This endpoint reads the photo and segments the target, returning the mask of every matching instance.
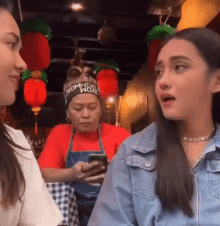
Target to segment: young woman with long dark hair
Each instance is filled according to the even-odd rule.
[[[0,225],[3,226],[32,225],[39,226],[58,225],[62,220],[62,216],[47,189],[42,177],[36,160],[29,144],[22,132],[4,124],[2,118],[0,118]],[[15,93],[18,88],[18,84],[20,79],[20,74],[26,69],[26,65],[20,56],[19,52],[21,45],[20,32],[18,26],[10,12],[10,0],[0,1],[0,2],[0,85],[0,108],[11,105],[15,100]]]
[[[111,164],[88,225],[92,226],[99,225],[124,225],[128,226],[135,225],[147,226],[172,225],[201,225],[220,225],[220,130],[218,118],[219,114],[217,96],[220,89],[220,36],[211,30],[203,28],[190,28],[176,33],[165,41],[159,53],[155,69],[156,75],[155,91],[157,99],[158,115],[158,122],[152,124],[141,132],[136,134],[129,138],[123,143]]]

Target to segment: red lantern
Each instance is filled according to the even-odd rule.
[[[46,101],[47,92],[46,91],[46,84],[40,79],[36,79],[32,78],[28,80],[27,80],[24,85],[24,96],[25,100],[28,105],[32,106],[32,109],[31,109],[34,113],[36,118],[35,125],[35,134],[37,134],[37,117],[38,113],[41,109],[40,106],[42,106]]]
[[[43,70],[47,68],[49,66],[50,62],[50,50],[49,43],[47,39],[44,35],[39,32],[29,32],[25,34],[24,34],[22,38],[22,44],[23,46],[20,52],[20,54],[23,59],[26,63],[28,69],[33,71],[36,70]]]
[[[155,39],[150,42],[148,50],[149,52],[148,58],[149,60],[148,59],[149,65],[151,70],[153,71],[155,70],[155,66],[159,52],[159,50],[160,46],[163,41],[163,39]]]
[[[100,93],[101,97],[105,98],[111,96],[116,96],[118,93],[118,78],[117,73],[115,70],[109,69],[104,69],[99,72],[98,72],[97,76],[97,80],[100,91]]]
[[[27,104],[33,107],[38,107],[43,105],[46,101],[46,97],[47,93],[46,90],[46,86],[44,82],[40,79],[36,79],[30,78],[32,79],[27,80],[24,85],[24,94],[25,100]]]

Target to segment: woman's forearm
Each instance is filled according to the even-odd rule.
[[[45,182],[45,183],[58,182],[66,182],[75,181],[74,177],[75,179],[74,172],[72,168],[64,169],[46,168],[45,168],[41,170],[42,176]]]

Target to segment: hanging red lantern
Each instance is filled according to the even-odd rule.
[[[51,30],[49,26],[45,24],[45,22],[40,18],[39,18],[26,22],[22,24],[23,28],[27,33],[23,35],[22,40],[23,46],[20,52],[22,58],[23,58],[27,65],[28,70],[23,73],[22,80],[25,82],[24,87],[24,95],[26,103],[31,106],[36,118],[35,125],[35,134],[37,134],[37,117],[38,113],[41,109],[40,106],[42,106],[46,101],[47,92],[46,91],[47,75],[43,70],[49,66],[50,62],[50,49],[48,39],[52,38],[51,37]]]
[[[104,69],[100,71],[99,71],[97,75],[97,80],[100,91],[100,94],[102,98],[105,98],[111,96],[116,96],[118,93],[118,78],[117,73],[115,70],[111,69]]]
[[[26,63],[28,69],[33,71],[36,70],[43,70],[47,68],[49,66],[50,62],[50,49],[48,39],[44,35],[39,32],[29,32],[25,34],[24,34],[22,38],[22,46],[23,46],[20,51],[20,54],[23,59]]]
[[[148,56],[149,66],[152,71],[156,70],[155,69],[155,63],[156,63],[159,52],[159,49],[165,37],[171,35],[175,33],[175,29],[165,23],[163,24],[161,24],[158,26],[153,27],[148,33],[146,38],[146,42],[149,44],[148,48],[149,52]]]
[[[46,90],[46,86],[44,82],[40,79],[36,79],[32,78],[28,80],[27,80],[24,85],[24,94],[25,100],[27,104],[33,107],[40,106],[42,106],[46,101],[46,94],[47,94]]]
[[[153,71],[154,71],[155,67],[155,66],[159,52],[159,47],[160,49],[161,44],[163,41],[163,39],[155,39],[151,41],[148,48],[149,56],[149,61],[148,59],[150,69]]]
[[[47,92],[46,91],[46,86],[45,82],[40,79],[35,77],[27,80],[24,85],[24,96],[26,103],[32,107],[32,109],[31,109],[34,113],[36,118],[35,125],[35,134],[37,134],[37,117],[38,113],[41,109],[40,106],[42,106],[46,101]],[[32,73],[32,77],[37,76],[39,76],[39,73],[35,72],[37,73]]]

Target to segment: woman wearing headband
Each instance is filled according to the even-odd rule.
[[[20,225],[39,226],[57,226],[62,220],[62,216],[47,188],[41,175],[39,167],[29,144],[22,131],[14,129],[3,123],[2,117],[0,117],[0,226],[16,226]],[[13,18],[7,5],[11,1],[7,0],[1,0],[0,3],[0,83],[0,109],[10,105],[15,101],[15,95],[19,82],[21,73],[27,69],[26,65],[20,56],[19,52],[21,47],[20,31],[16,22]]]
[[[152,124],[141,132],[134,135],[124,142],[111,164],[88,225],[93,226],[101,225],[110,226],[122,225],[131,226],[158,226],[164,225],[187,226],[191,225],[214,226],[220,225],[220,132],[219,119],[220,65],[220,36],[211,30],[203,28],[192,28],[177,32],[166,40],[160,51],[155,68],[156,76],[155,91],[158,103],[158,122]]]
[[[67,79],[64,85],[64,94],[67,117],[70,124],[60,125],[56,126],[50,134],[48,138],[43,151],[39,159],[39,163],[43,177],[46,182],[74,182],[74,186],[81,226],[87,225],[91,213],[101,187],[96,184],[102,184],[105,176],[105,168],[101,162],[96,162],[88,163],[90,154],[106,154],[109,161],[112,159],[121,143],[130,135],[125,129],[105,123],[100,123],[101,111],[101,101],[96,80],[92,78],[89,74],[90,69],[85,67],[81,68],[71,67],[68,72]]]

